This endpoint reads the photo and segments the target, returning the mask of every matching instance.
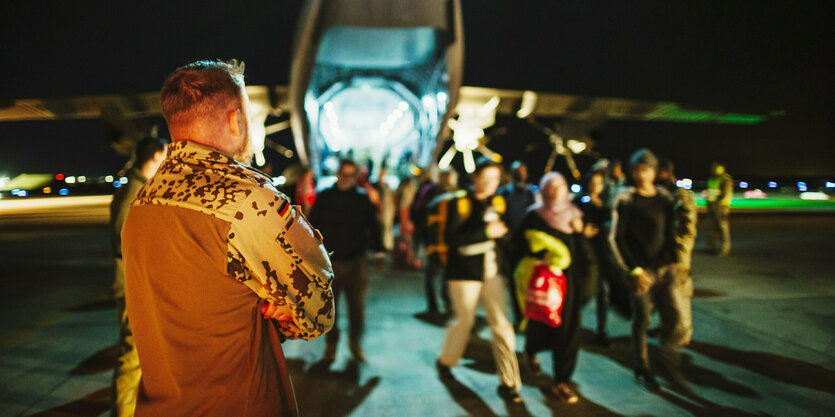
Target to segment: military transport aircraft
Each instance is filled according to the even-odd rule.
[[[529,120],[547,135],[553,147],[549,167],[559,153],[564,156],[575,177],[580,175],[573,164],[572,153],[587,151],[588,133],[609,119],[630,120],[753,124],[766,120],[766,115],[725,113],[691,109],[673,102],[652,102],[623,99],[585,97],[552,93],[463,86],[464,43],[460,0],[306,0],[299,19],[288,86],[247,86],[254,109],[253,132],[256,148],[256,166],[265,164],[264,149],[266,145],[288,156],[293,152],[270,141],[265,137],[288,128],[292,129],[296,152],[302,164],[310,166],[317,176],[333,170],[339,157],[349,155],[361,161],[372,161],[375,167],[427,166],[438,159],[441,166],[449,165],[458,152],[463,155],[466,170],[474,170],[474,151],[497,159],[501,157],[486,148],[484,130],[494,124],[497,115],[511,115]],[[123,131],[126,138],[113,146],[127,148],[147,130],[136,124],[145,117],[162,114],[157,91],[143,94],[93,96],[51,99],[19,99],[0,106],[0,121],[45,119],[100,118]],[[268,116],[285,117],[281,123],[266,124]],[[560,119],[553,128],[535,121]]]

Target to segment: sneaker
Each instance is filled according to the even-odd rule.
[[[441,364],[440,360],[436,360],[436,367],[438,374],[441,379],[447,380],[454,379],[454,376],[451,371],[451,367]]]
[[[571,404],[579,402],[579,398],[575,391],[566,383],[562,382],[555,385],[551,388],[552,393],[558,398],[561,402]]]
[[[661,386],[653,375],[649,370],[644,369],[642,370],[635,370],[635,376],[636,382],[643,386],[647,390],[654,393],[659,393],[663,391]]]
[[[538,376],[544,374],[542,369],[541,364],[534,354],[526,353],[525,355],[527,359],[526,361],[528,368],[532,375]]]
[[[517,404],[522,403],[522,399],[517,391],[513,388],[504,385],[500,385],[497,390],[498,394],[504,401]]]
[[[323,361],[328,362],[334,362],[337,349],[337,344],[328,342],[326,345],[325,351],[323,355]]]

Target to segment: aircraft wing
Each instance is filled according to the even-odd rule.
[[[159,92],[144,93],[117,95],[102,95],[45,99],[18,99],[5,103],[0,103],[0,122],[8,121],[105,118],[135,119],[163,114],[159,100]],[[286,100],[287,90],[286,86],[246,86],[250,98],[250,102],[260,107],[268,109],[271,114],[280,113],[286,109]]]
[[[604,119],[617,120],[654,121],[738,124],[755,124],[765,121],[769,116],[758,114],[750,114],[719,112],[693,108],[674,102],[659,102],[612,98],[604,98],[540,92],[463,86],[460,90],[459,106],[470,104],[476,106],[486,103],[495,97],[499,99],[496,114],[523,117],[561,117],[571,120],[586,120],[591,121]]]

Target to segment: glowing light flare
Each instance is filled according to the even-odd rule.
[[[52,191],[51,187],[44,187],[42,191],[45,194],[51,194],[52,192]]]
[[[690,190],[692,189],[693,183],[691,179],[687,178],[686,178],[681,179],[676,181],[676,185],[677,187],[685,189]]]
[[[63,188],[59,190],[59,195],[64,196],[70,195],[69,194],[69,189],[65,188]]]
[[[570,186],[570,190],[574,193],[578,193],[582,191],[582,186],[578,184],[573,184]]]
[[[272,182],[274,186],[280,186],[285,184],[286,182],[286,177],[282,176],[278,176],[280,177],[274,177],[272,178]]]
[[[405,101],[401,101],[398,105],[398,109],[402,112],[404,112],[408,110],[409,109],[409,105]]]
[[[121,177],[119,180],[119,182],[123,184],[127,184],[128,180],[128,178],[126,177]]]
[[[464,159],[464,165],[466,172],[472,173],[476,170],[476,165],[474,159],[473,151],[471,149],[467,149],[462,151]]]
[[[835,189],[835,182],[830,181],[826,181],[825,184],[825,188],[830,189]]]
[[[109,183],[113,182],[114,181],[114,177],[112,175],[108,175],[105,177],[105,181]]]
[[[69,184],[73,184],[76,182],[76,178],[73,176],[69,176],[64,179],[65,183]]]
[[[64,180],[65,177],[64,174],[57,174],[56,176],[55,174],[55,179],[59,181]]]
[[[808,191],[807,183],[800,181],[796,184],[798,191],[804,192]]]
[[[821,201],[825,201],[829,200],[829,196],[822,192],[804,192],[800,194],[800,198],[803,200]]]
[[[439,168],[444,169],[448,168],[457,151],[455,146],[451,146],[442,157],[439,162]]]
[[[587,195],[586,196],[582,196],[580,200],[583,203],[589,203],[591,201],[591,197]]]
[[[77,178],[77,182],[80,183],[85,183],[87,180],[86,176],[80,176],[78,177]]]
[[[778,187],[778,183],[775,181],[769,181],[768,183],[768,187],[771,188],[776,188]]]
[[[747,189],[749,186],[748,182],[742,181],[740,181],[738,185],[740,189]]]
[[[585,142],[571,139],[567,141],[566,146],[570,149],[572,153],[578,154],[586,150],[587,149],[587,145]]]

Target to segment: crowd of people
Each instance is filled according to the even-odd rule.
[[[555,171],[544,174],[536,186],[528,182],[528,167],[518,160],[509,166],[509,176],[501,164],[481,157],[466,186],[460,186],[457,171],[427,169],[422,177],[405,177],[393,192],[384,166],[373,183],[364,167],[349,159],[340,161],[334,186],[317,191],[312,171],[301,169],[292,189],[279,192],[266,175],[250,166],[249,107],[241,66],[234,62],[200,61],[178,69],[165,81],[160,98],[173,144],[150,139],[139,143],[127,186],[116,192],[111,209],[114,253],[117,267],[114,294],[119,307],[121,357],[114,378],[114,415],[242,415],[295,415],[297,410],[280,343],[287,339],[310,339],[325,335],[324,362],[335,362],[340,331],[335,325],[335,302],[345,293],[350,352],[356,362],[366,360],[362,345],[368,284],[367,255],[372,252],[377,270],[384,270],[387,251],[396,267],[424,270],[427,313],[449,317],[445,337],[435,363],[440,379],[451,379],[470,339],[479,303],[486,313],[499,382],[496,392],[507,402],[520,403],[521,378],[519,356],[531,374],[544,374],[538,355],[548,351],[553,361],[551,394],[567,404],[579,401],[571,380],[577,362],[583,304],[596,300],[596,343],[611,346],[606,327],[610,307],[631,319],[635,380],[650,391],[662,391],[650,364],[646,340],[653,308],[660,312],[661,361],[674,384],[687,385],[679,370],[679,348],[688,344],[693,331],[690,304],[693,288],[690,265],[696,230],[696,206],[692,191],[677,186],[673,164],[641,148],[626,162],[600,160],[584,174],[581,193],[572,194],[565,178]],[[712,248],[720,256],[730,251],[728,220],[730,176],[717,164],[708,183],[707,199],[715,237]],[[516,332],[524,332],[522,354],[517,357]]]

